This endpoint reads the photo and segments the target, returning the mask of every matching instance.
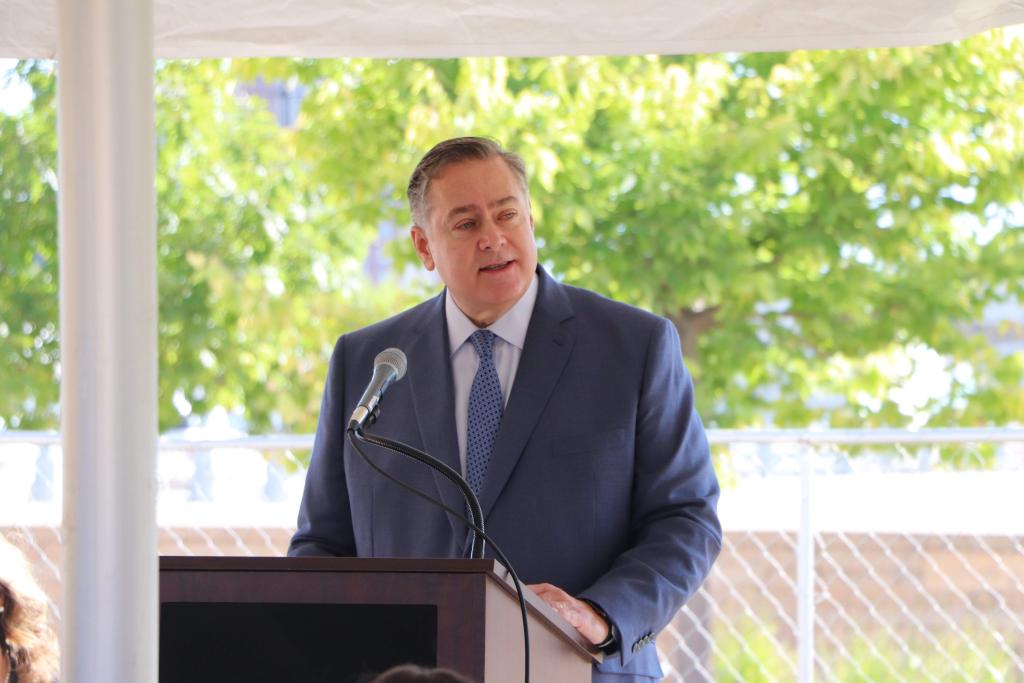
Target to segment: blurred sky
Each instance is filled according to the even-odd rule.
[[[14,114],[25,108],[31,100],[32,91],[13,71],[18,61],[14,59],[0,59],[0,112],[7,114]]]

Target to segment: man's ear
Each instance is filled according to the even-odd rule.
[[[430,251],[430,246],[425,229],[417,225],[413,225],[410,230],[410,236],[412,240],[417,254],[427,271],[433,271],[435,266],[434,260]]]

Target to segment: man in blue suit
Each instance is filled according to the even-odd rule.
[[[659,680],[661,675],[653,640],[704,580],[721,548],[721,531],[715,511],[719,489],[675,328],[666,319],[557,282],[539,266],[523,160],[485,138],[459,138],[440,143],[420,161],[409,184],[413,244],[425,268],[437,271],[447,287],[442,294],[392,318],[339,338],[331,359],[312,459],[290,554],[383,557],[447,557],[465,555],[466,533],[461,523],[373,472],[347,445],[344,431],[380,350],[394,346],[406,351],[409,377],[390,388],[373,432],[423,449],[467,474],[481,501],[489,533],[539,595],[608,656],[594,672],[594,681],[621,683]],[[464,506],[454,486],[418,463],[382,452],[376,462],[391,474],[461,510]]]

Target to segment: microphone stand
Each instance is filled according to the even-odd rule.
[[[362,427],[349,427],[347,431],[360,441],[402,454],[428,466],[444,476],[459,488],[468,506],[473,524],[483,533],[485,529],[482,508],[476,495],[462,476],[446,464],[424,452],[397,441],[364,432]],[[484,538],[471,526],[469,530],[471,537],[471,559],[484,559],[485,543]],[[367,417],[369,423],[375,421],[376,410]]]
[[[361,427],[353,426],[348,429],[347,433],[351,446],[364,460],[367,464],[381,475],[414,494],[440,507],[466,525],[472,534],[472,559],[483,559],[484,541],[490,539],[493,550],[511,577],[518,599],[523,630],[524,644],[524,683],[530,683],[530,642],[526,600],[521,582],[507,557],[486,533],[482,527],[483,517],[479,503],[475,495],[462,478],[448,466],[426,454],[404,444],[372,435],[364,434]],[[457,511],[417,489],[408,485],[393,477],[371,461],[359,446],[359,442],[368,443],[409,456],[437,470],[459,486],[474,517],[474,521],[468,520]]]

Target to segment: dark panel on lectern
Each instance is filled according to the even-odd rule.
[[[437,634],[437,608],[432,605],[357,605],[265,603],[190,603],[162,603],[160,615],[159,683],[191,683],[243,681],[252,683],[364,683],[392,665],[407,663],[436,666]]]

